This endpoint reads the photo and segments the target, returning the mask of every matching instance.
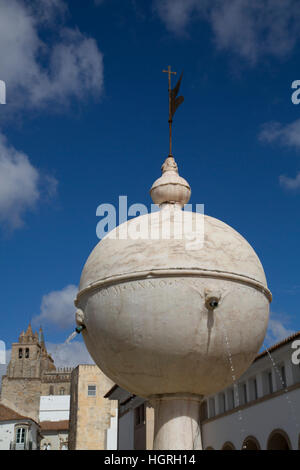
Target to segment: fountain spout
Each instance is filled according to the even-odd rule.
[[[79,325],[81,326],[77,326],[75,329],[76,333],[80,334],[86,327],[84,326],[86,325]]]

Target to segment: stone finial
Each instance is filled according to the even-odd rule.
[[[22,331],[19,337],[19,343],[22,343],[24,341],[24,337],[25,335],[24,331]]]
[[[28,327],[25,333],[26,340],[27,339],[32,339],[33,337],[33,331],[31,325],[31,323],[29,323]]]
[[[162,176],[155,181],[150,191],[151,197],[154,203],[160,206],[165,203],[170,204],[177,204],[182,207],[190,201],[191,189],[187,181],[178,175],[178,168],[173,156],[169,155],[162,166]]]
[[[46,349],[44,337],[44,334],[41,326],[40,325],[39,334],[39,342],[42,348]]]

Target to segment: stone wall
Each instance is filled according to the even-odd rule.
[[[1,403],[5,404],[20,414],[38,421],[39,415],[39,407],[41,391],[41,383],[40,379],[28,378],[23,379],[19,378],[15,379],[4,376],[2,379]]]
[[[41,395],[69,395],[70,393],[70,381],[59,380],[47,381],[42,380],[41,389]]]
[[[112,415],[112,407],[117,408],[117,403],[104,398],[104,396],[113,385],[113,382],[104,375],[96,365],[79,365],[72,373],[71,398],[70,419],[69,444],[69,449],[74,450],[102,450],[106,449],[106,432],[110,425],[110,419]],[[88,396],[88,385],[96,385],[96,396]]]

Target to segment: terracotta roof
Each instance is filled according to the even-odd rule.
[[[278,349],[291,341],[297,339],[299,336],[300,338],[300,331],[298,331],[290,336],[275,344],[266,349],[256,356],[254,362],[264,356],[268,354],[268,352],[272,353],[274,350]]]
[[[44,431],[57,431],[68,430],[69,428],[69,420],[63,420],[59,421],[44,421],[40,422],[41,429],[42,433]]]
[[[34,420],[28,417],[21,415],[13,410],[7,407],[2,404],[0,404],[0,421],[20,420],[25,420],[23,419],[34,421]]]

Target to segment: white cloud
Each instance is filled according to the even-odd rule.
[[[23,224],[23,217],[25,212],[34,208],[37,202],[41,198],[40,184],[43,178],[39,171],[31,164],[27,155],[8,145],[7,141],[4,135],[0,133],[0,222],[6,229],[11,230],[21,227]],[[53,196],[56,191],[57,181],[52,176],[45,176],[44,183],[45,189],[49,196]]]
[[[295,178],[291,178],[284,175],[280,175],[279,179],[280,183],[280,185],[286,189],[291,190],[295,190],[300,189],[300,172],[298,172]]]
[[[300,119],[298,119],[286,125],[276,122],[269,122],[264,124],[261,131],[259,135],[259,139],[263,142],[270,143],[277,142],[283,146],[292,148],[296,149],[300,149]],[[284,188],[288,190],[296,190],[300,188],[300,172],[293,178],[284,175],[280,175],[279,179],[280,185]]]
[[[62,343],[61,344],[49,343],[47,342],[46,346],[48,351],[52,356],[54,360],[56,367],[74,367],[80,364],[95,364],[88,352],[86,347],[83,342],[77,341],[73,341],[68,344]]]
[[[33,322],[35,325],[44,324],[52,324],[61,328],[68,328],[75,325],[75,309],[74,302],[78,289],[75,285],[69,285],[58,291],[53,291],[43,296],[41,304],[41,310],[40,315],[34,317]]]
[[[183,34],[192,18],[199,10],[201,8],[201,4],[198,0],[154,0],[154,9],[158,14],[161,19],[165,24],[168,30],[176,34]]]
[[[262,126],[262,130],[259,135],[259,140],[269,143],[277,141],[282,145],[295,148],[300,148],[300,119],[298,119],[286,125],[276,122],[272,122],[266,123]]]
[[[268,54],[279,57],[283,57],[292,50],[300,36],[300,12],[298,0],[174,0],[154,0],[154,8],[169,31],[180,35],[187,30],[190,23],[199,20],[208,21],[213,31],[215,43],[218,49],[230,50],[236,53],[253,64],[261,57]]]
[[[73,97],[81,99],[90,93],[100,94],[103,87],[103,58],[94,39],[86,37],[77,29],[66,28],[63,21],[64,13],[67,9],[65,2],[61,0],[46,0],[29,2],[24,0],[12,0],[8,2],[0,1],[0,47],[1,79],[5,81],[7,86],[7,103],[12,107],[28,106],[35,107],[43,106],[51,101],[58,105],[66,102]],[[54,40],[51,46],[42,40],[42,33],[49,32],[55,31]]]
[[[265,341],[267,346],[271,346],[292,335],[295,331],[289,328],[290,319],[286,316],[272,313],[270,317],[268,328]]]

